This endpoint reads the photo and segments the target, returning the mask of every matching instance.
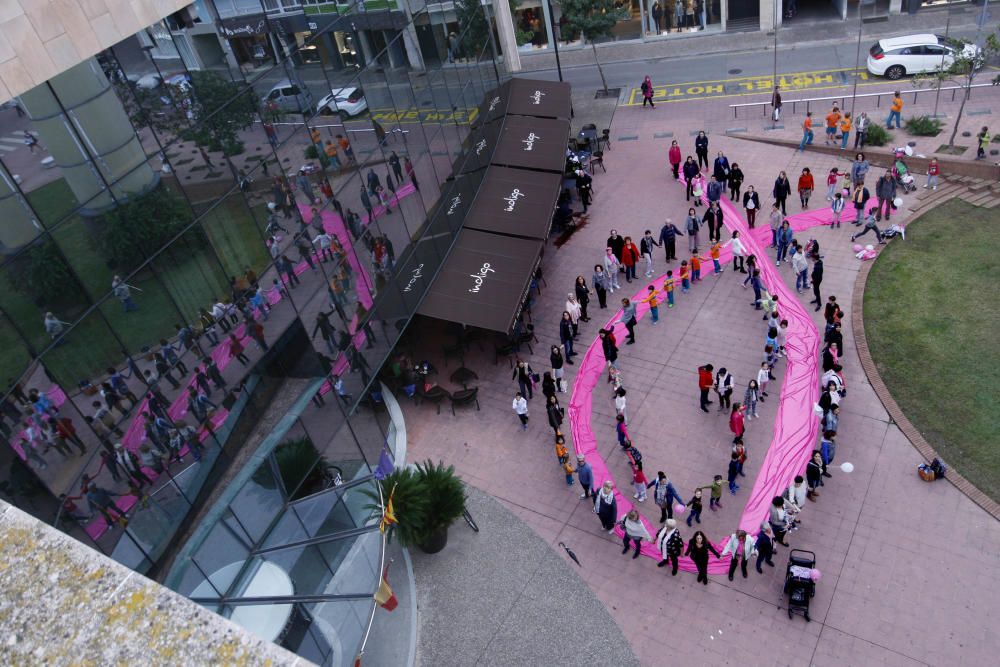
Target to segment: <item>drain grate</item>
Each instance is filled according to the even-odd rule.
[[[620,88],[609,88],[607,91],[601,90],[596,91],[594,99],[603,99],[618,98],[620,94],[621,90]]]

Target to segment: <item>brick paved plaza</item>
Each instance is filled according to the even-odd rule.
[[[479,374],[481,412],[436,413],[433,406],[406,404],[411,461],[434,457],[454,465],[467,482],[499,499],[539,535],[580,575],[610,611],[642,663],[773,665],[982,664],[1000,649],[992,620],[998,612],[1000,524],[948,482],[926,484],[915,475],[922,458],[889,417],[866,378],[853,343],[851,308],[860,261],[853,256],[848,225],[841,229],[815,228],[797,236],[818,239],[824,258],[823,296],[836,295],[845,312],[843,361],[848,389],[841,411],[837,463],[852,462],[855,470],[846,475],[835,464],[819,499],[804,509],[801,529],[788,535],[791,546],[814,551],[822,574],[812,606],[812,623],[787,618],[782,586],[788,549],[778,546],[774,567],[731,582],[715,574],[706,588],[685,571],[674,578],[651,559],[622,556],[620,539],[603,531],[588,502],[579,499],[579,486],[568,487],[556,461],[540,392],[530,403],[531,423],[523,434],[510,406],[516,386],[506,359],[494,366],[493,349],[473,350],[464,362]],[[727,417],[698,410],[696,367],[706,363],[729,368],[736,380],[737,400],[758,366],[765,328],[731,267],[719,278],[707,275],[669,311],[661,305],[661,325],[652,327],[647,316],[638,323],[636,345],[621,347],[619,360],[628,394],[629,430],[643,457],[648,478],[664,469],[685,500],[716,474],[725,474],[731,439]],[[683,189],[669,179],[666,154],[672,134],[689,155],[700,119],[717,114],[705,102],[658,106],[656,111],[619,106],[610,129],[614,144],[605,157],[608,173],[597,172],[589,223],[562,247],[546,246],[545,281],[532,314],[539,342],[522,352],[538,373],[548,370],[548,349],[558,342],[558,317],[576,275],[590,276],[612,227],[637,240],[647,228],[657,233],[666,217],[682,228],[687,209]],[[745,185],[756,185],[766,213],[776,172],[786,170],[793,185],[805,165],[817,176],[813,208],[825,207],[823,177],[834,166],[848,168],[844,159],[784,149],[724,136],[721,127],[709,127],[711,157],[720,149],[746,173]],[[703,513],[701,527],[716,545],[734,530],[770,441],[783,367],[780,363],[759,421],[749,422],[747,475],[736,497],[724,493],[722,511]],[[631,499],[631,477],[613,434],[614,405],[603,381],[594,394],[592,424],[602,455],[623,495]],[[584,353],[613,311],[599,311],[594,297],[576,349]],[[609,306],[645,287],[641,279],[609,297]],[[638,507],[656,527],[659,513],[651,498]],[[573,549],[583,564],[578,570],[557,546],[560,541]],[[907,223],[917,195],[908,195],[897,219]],[[443,385],[456,364],[436,357]],[[654,266],[658,276],[667,269],[660,249]],[[806,303],[802,302],[822,332],[823,318]],[[578,365],[566,367],[571,393]],[[787,213],[800,211],[794,191]],[[687,249],[686,239],[678,239],[678,256]],[[790,267],[779,271],[794,286]],[[679,524],[685,540],[695,531]],[[587,658],[566,655],[566,665]],[[573,127],[589,121],[578,114]],[[572,394],[559,394],[564,407]]]

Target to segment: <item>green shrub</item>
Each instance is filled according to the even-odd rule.
[[[311,144],[305,149],[304,156],[307,159],[319,159],[319,154],[317,148],[315,144]]]
[[[943,123],[941,120],[924,115],[910,118],[906,120],[905,125],[906,129],[911,135],[918,136],[935,136],[942,131]]]
[[[890,142],[892,138],[888,130],[879,123],[870,123],[866,131],[865,145],[870,146],[883,146]]]
[[[455,475],[453,466],[446,466],[442,463],[434,464],[429,460],[412,468],[397,469],[380,482],[382,489],[382,498],[387,502],[391,494],[396,523],[392,525],[390,537],[395,533],[403,546],[418,545],[427,541],[432,535],[449,526],[463,514],[465,507],[464,487],[460,479]],[[375,502],[367,507],[378,512],[382,511],[377,492],[364,489],[365,494]]]
[[[325,484],[324,475],[327,463],[310,440],[306,436],[282,443],[274,450],[274,455],[281,478],[282,484],[292,501],[315,493],[323,489]]]
[[[9,277],[15,289],[27,295],[41,307],[52,307],[59,304],[71,304],[80,297],[77,290],[70,288],[77,284],[55,243],[49,235],[35,240],[29,248],[8,264],[7,269]]]

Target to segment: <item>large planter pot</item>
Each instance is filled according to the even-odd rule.
[[[441,551],[447,545],[448,531],[448,527],[444,526],[437,531],[428,536],[426,540],[417,545],[420,550],[428,554],[433,554]]]

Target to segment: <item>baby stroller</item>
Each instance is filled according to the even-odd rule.
[[[815,582],[812,577],[815,566],[815,556],[814,552],[797,549],[791,549],[786,572],[784,591],[788,596],[788,615],[791,619],[795,611],[803,614],[806,621],[810,622],[809,609],[810,599],[815,595]]]
[[[910,193],[916,191],[917,187],[914,178],[909,172],[908,168],[903,158],[912,155],[912,149],[908,146],[900,148],[894,148],[894,155],[895,161],[891,172],[897,184],[903,189],[904,193]]]

